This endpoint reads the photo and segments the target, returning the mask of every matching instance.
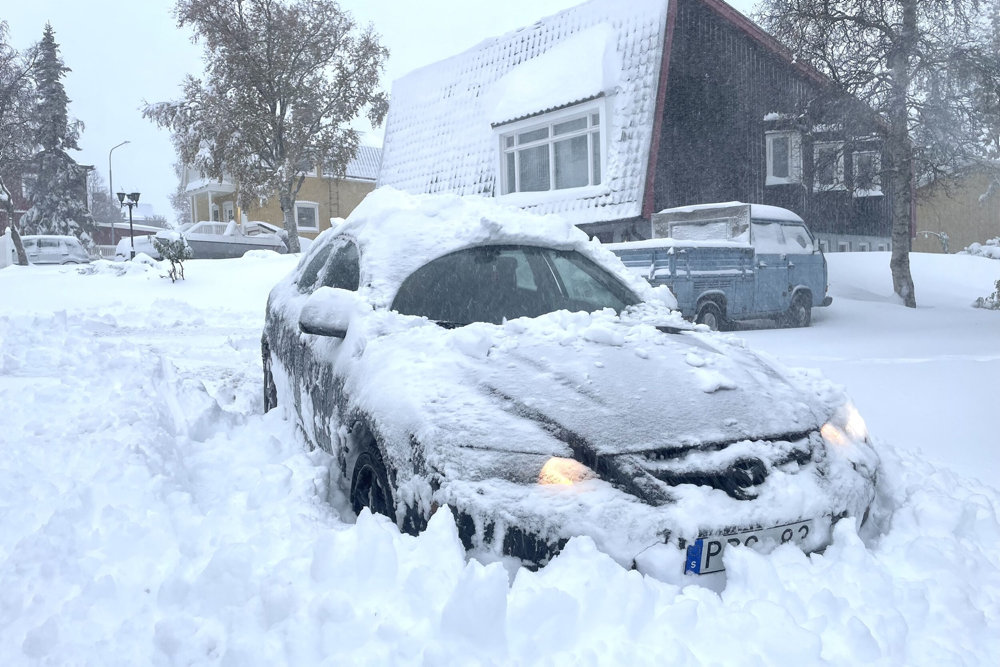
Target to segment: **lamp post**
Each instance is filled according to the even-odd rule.
[[[108,159],[109,167],[109,193],[113,202],[114,195],[112,168],[112,152],[117,148],[129,143],[131,142],[127,140],[116,145],[109,150],[109,155]],[[111,220],[111,245],[115,246],[115,221]]]
[[[130,240],[131,248],[130,259],[134,260],[135,255],[134,244],[133,218],[132,213],[133,208],[139,204],[140,193],[136,192],[129,193],[119,192],[117,196],[121,206],[127,206],[129,210]]]

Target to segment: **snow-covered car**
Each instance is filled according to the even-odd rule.
[[[251,221],[240,224],[234,222],[201,221],[194,223],[187,223],[176,230],[184,236],[191,248],[194,258],[199,259],[237,258],[252,250],[270,250],[283,254],[288,251],[283,239],[284,231],[278,227],[262,221]],[[153,236],[135,237],[135,253],[142,252],[156,259],[162,259],[153,242]],[[120,240],[116,248],[116,258],[126,259],[131,256],[132,241],[128,236]],[[170,238],[175,230],[163,230],[154,236],[161,238]]]
[[[60,235],[26,235],[21,238],[28,261],[33,264],[77,264],[88,263],[93,259],[77,237]]]
[[[262,341],[265,411],[281,404],[313,444],[333,454],[331,480],[342,487],[356,513],[365,508],[391,517],[404,531],[417,532],[446,505],[454,513],[462,541],[472,552],[542,564],[573,536],[588,536],[619,562],[665,577],[722,570],[725,547],[737,544],[766,549],[787,541],[813,552],[829,543],[832,524],[848,516],[863,524],[873,502],[879,462],[860,417],[839,389],[811,373],[781,368],[746,350],[740,341],[683,321],[669,292],[633,276],[611,252],[562,219],[504,207],[487,199],[405,194],[384,188],[370,194],[341,226],[323,233],[293,271],[269,295]]]

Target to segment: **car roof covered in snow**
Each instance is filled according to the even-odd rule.
[[[631,274],[614,254],[561,216],[537,214],[487,198],[452,195],[414,195],[384,186],[370,193],[342,224],[323,233],[321,237],[348,236],[356,241],[363,255],[362,282],[374,304],[387,304],[405,278],[429,261],[464,248],[485,245],[531,245],[578,251],[608,269],[640,296],[648,297],[650,285]]]

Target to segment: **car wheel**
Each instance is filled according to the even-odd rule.
[[[714,331],[720,331],[724,329],[725,325],[725,321],[720,307],[715,302],[705,302],[698,310],[695,320],[695,323],[704,324]]]
[[[810,326],[811,322],[811,304],[808,296],[800,295],[796,296],[784,317],[782,322],[785,326],[797,328]]]
[[[381,455],[373,441],[365,439],[360,445],[362,450],[355,463],[353,473],[351,478],[350,499],[353,511],[357,514],[366,506],[371,512],[385,515],[395,522],[395,508],[387,471]]]
[[[277,392],[273,377],[271,366],[271,357],[267,343],[263,341],[262,346],[263,372],[263,387],[264,409],[265,413],[269,411],[277,406]]]

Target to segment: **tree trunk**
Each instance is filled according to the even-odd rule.
[[[892,93],[888,116],[888,140],[887,149],[889,182],[892,200],[892,248],[890,264],[894,290],[906,307],[916,307],[914,286],[910,270],[909,255],[911,244],[913,164],[913,148],[909,133],[908,93],[910,85],[910,63],[916,44],[916,0],[903,0],[903,22],[901,34],[894,51],[889,54],[888,63],[890,67]]]
[[[294,200],[291,194],[284,190],[279,197],[280,206],[283,214],[284,226],[287,233],[286,245],[289,253],[300,253],[300,245],[295,217]]]
[[[17,264],[23,266],[27,266],[28,262],[21,237],[15,220],[15,211],[11,196],[7,188],[0,184],[0,187],[5,195],[5,207],[8,218],[8,223],[11,230],[11,235],[17,255]]]

